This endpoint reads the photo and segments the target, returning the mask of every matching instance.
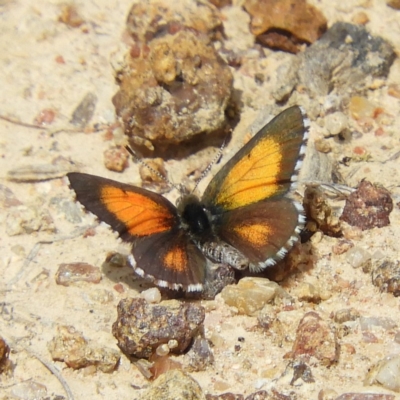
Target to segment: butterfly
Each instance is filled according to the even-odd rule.
[[[255,136],[228,161],[212,179],[201,198],[190,194],[183,198],[176,207],[163,196],[145,189],[92,175],[75,172],[67,174],[71,188],[75,191],[77,200],[88,210],[110,226],[124,241],[132,243],[132,253],[128,260],[137,274],[152,281],[159,286],[176,290],[201,291],[206,281],[208,260],[217,263],[225,263],[237,269],[263,270],[283,258],[296,241],[305,221],[303,207],[286,195],[292,191],[305,153],[309,127],[309,121],[301,107],[294,106],[285,110],[259,130]]]

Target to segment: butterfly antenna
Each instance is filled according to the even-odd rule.
[[[196,190],[200,182],[207,176],[214,164],[215,164],[219,161],[222,156],[223,150],[225,147],[227,139],[227,137],[226,136],[219,150],[214,158],[209,164],[206,169],[205,169],[201,175],[197,180],[194,188],[192,191],[192,193]]]
[[[138,156],[130,146],[126,145],[125,148],[128,152],[133,158],[135,160],[145,167],[159,178],[168,184],[176,189],[181,192],[181,188],[170,181],[163,175],[158,171],[149,165]]]

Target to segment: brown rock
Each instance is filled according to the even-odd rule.
[[[202,1],[182,0],[178,2],[169,3],[161,0],[149,0],[134,4],[129,12],[127,20],[127,29],[130,35],[137,41],[147,43],[156,38],[168,34],[173,34],[181,30],[193,30],[205,35],[212,39],[218,36],[218,32],[222,30],[222,21],[219,12],[215,6],[207,1]],[[219,0],[219,3],[223,3],[228,2],[225,0]]]
[[[167,35],[153,40],[149,45],[149,54],[134,58],[127,54],[125,64],[117,74],[120,85],[120,89],[112,99],[118,116],[124,125],[126,134],[131,137],[132,145],[143,146],[152,151],[156,145],[175,144],[189,139],[198,134],[213,132],[225,126],[225,113],[232,90],[232,74],[229,68],[210,45],[191,32],[179,32],[174,35]]]
[[[103,347],[98,347],[89,343],[80,332],[76,331],[72,326],[59,326],[57,329],[57,335],[48,344],[48,348],[53,360],[58,361],[63,361],[71,368],[76,369],[85,368],[91,366],[95,367],[103,372],[110,372],[114,371],[119,361],[120,357],[119,353],[114,349]]]
[[[302,356],[312,356],[318,359],[325,365],[329,366],[338,360],[339,350],[335,331],[315,312],[308,312],[301,320],[297,329],[295,341],[292,348],[291,357],[296,359]]]
[[[140,396],[140,400],[151,400],[155,399],[172,400],[207,400],[201,389],[200,385],[188,374],[176,369],[175,370],[171,370],[162,375],[154,381],[148,389]]]
[[[348,309],[343,309],[336,311],[334,318],[335,322],[342,324],[349,321],[354,321],[360,317],[360,314],[356,309],[352,308],[346,308]]]
[[[156,188],[158,193],[159,193],[165,189],[170,189],[168,182],[167,172],[165,168],[164,161],[162,158],[152,158],[144,159],[139,168],[139,173],[142,181],[143,187],[150,189],[150,190]]]
[[[336,244],[332,246],[332,250],[333,254],[338,255],[343,254],[350,250],[350,249],[354,247],[354,243],[349,240],[345,239],[340,239]]]
[[[11,370],[12,365],[9,359],[10,349],[6,342],[5,341],[1,336],[0,339],[0,374]]]
[[[341,228],[339,219],[335,214],[331,206],[330,205],[326,196],[320,188],[311,186],[308,186],[305,191],[304,198],[304,206],[308,222],[307,228],[312,231],[320,230],[326,234],[332,236],[339,236],[341,233]]]
[[[64,263],[60,264],[55,277],[57,285],[69,286],[77,283],[78,282],[87,282],[96,284],[100,282],[102,277],[100,269],[91,265],[87,263],[79,262],[74,263]]]
[[[309,44],[315,42],[325,31],[327,27],[327,21],[321,12],[311,5],[308,5],[305,0],[296,1],[292,0],[246,0],[244,6],[247,12],[252,16],[251,25],[251,30],[253,34],[257,36],[257,40],[268,47],[276,48],[290,52],[296,53],[301,49],[301,44],[305,43]]]
[[[226,392],[228,393],[225,393],[217,395],[212,395],[210,394],[206,395],[206,400],[244,400],[244,396],[241,394],[235,394],[230,392]]]
[[[399,10],[400,10],[400,0],[387,0],[386,3],[389,7]]]
[[[171,340],[176,340],[178,344],[175,348],[171,349],[172,352],[181,353],[188,347],[191,342],[193,337],[199,332],[200,327],[204,320],[205,314],[204,308],[195,304],[187,303],[182,303],[175,301],[164,302],[164,305],[148,305],[145,300],[140,298],[122,299],[117,307],[118,315],[117,321],[113,324],[112,331],[118,341],[118,345],[126,354],[134,356],[138,358],[149,358],[161,344],[167,343]]]
[[[353,226],[357,226],[363,230],[371,229],[377,227],[383,227],[390,224],[389,215],[393,208],[393,203],[389,191],[384,188],[377,185],[374,185],[367,181],[362,181],[358,186],[356,191],[348,196],[342,215],[340,219]]]
[[[80,15],[75,5],[66,3],[61,6],[61,12],[58,18],[59,22],[61,22],[69,26],[70,27],[75,28],[79,27],[85,22],[84,20]]]
[[[105,167],[109,170],[117,172],[122,172],[127,168],[128,164],[128,154],[125,149],[118,146],[114,146],[104,151],[104,161]]]

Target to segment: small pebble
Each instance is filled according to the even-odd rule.
[[[371,255],[369,252],[362,248],[358,246],[351,248],[346,254],[346,259],[349,264],[354,268],[358,268],[360,267],[364,264],[371,260]]]
[[[400,99],[400,84],[390,84],[388,88],[388,94],[393,97]]]
[[[361,11],[357,13],[352,17],[352,21],[354,24],[361,25],[366,25],[370,20],[368,16],[365,12]]]
[[[205,400],[205,397],[200,386],[197,381],[193,379],[190,375],[178,369],[172,369],[161,375],[144,390],[140,397],[142,400],[149,399],[178,400],[183,400],[187,399],[196,400]]]
[[[303,282],[294,290],[295,297],[296,295],[300,301],[304,301],[311,302],[318,304],[321,300],[320,289],[319,287],[312,284],[311,283]]]
[[[106,168],[112,171],[118,172],[122,172],[127,168],[128,164],[128,155],[127,151],[123,148],[116,146],[105,150],[104,155],[104,163]]]
[[[397,325],[396,322],[392,319],[388,317],[361,317],[360,320],[360,324],[361,330],[365,331],[373,329],[375,327],[380,327],[384,329],[385,330],[389,330],[394,328],[398,326]]]
[[[346,309],[342,309],[337,311],[335,314],[334,318],[335,322],[342,324],[349,321],[354,321],[360,317],[360,314],[356,309],[352,308],[348,308]]]
[[[378,384],[382,385],[385,388],[396,392],[400,392],[400,355],[395,355],[393,356],[389,356],[372,366],[369,370],[370,370],[365,379],[364,383],[369,385]]]
[[[350,99],[349,110],[351,115],[354,119],[358,120],[369,117],[369,118],[373,118],[375,114],[376,106],[367,99],[366,97],[355,96]]]
[[[159,356],[165,356],[169,354],[170,350],[169,346],[166,344],[162,344],[158,346],[156,350],[156,354]]]
[[[89,264],[81,262],[75,263],[64,263],[60,264],[55,277],[57,285],[69,286],[74,284],[78,282],[85,282],[98,284],[101,280],[102,276],[100,269]]]
[[[36,382],[32,380],[28,380],[23,382],[17,383],[13,386],[11,391],[13,398],[22,399],[43,399],[47,397],[47,387],[42,383]]]
[[[168,341],[168,345],[169,349],[174,349],[178,347],[178,341],[176,340],[172,339]]]
[[[272,300],[275,296],[279,287],[276,283],[264,278],[252,277],[246,277],[241,279],[237,285],[228,285],[222,290],[221,295],[227,305],[232,307],[236,307],[240,314],[253,315],[263,308],[266,304]]]
[[[94,93],[88,92],[84,97],[73,112],[72,117],[70,122],[74,125],[82,128],[86,126],[93,116],[95,109],[97,101],[97,97]]]
[[[328,389],[321,389],[319,393],[318,394],[318,400],[336,400],[338,395],[338,394],[335,390],[327,388]]]
[[[328,114],[325,118],[325,125],[330,135],[338,135],[348,128],[348,124],[349,124],[347,116],[344,113],[340,112],[334,112],[336,113]]]
[[[157,304],[161,302],[161,294],[158,288],[150,288],[146,290],[142,292],[141,291],[140,297],[146,300],[148,303],[153,304]]]

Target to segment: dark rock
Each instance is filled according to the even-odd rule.
[[[348,196],[343,212],[340,219],[363,230],[367,230],[377,227],[383,227],[390,224],[389,215],[393,209],[393,203],[389,191],[384,188],[364,180],[358,185],[357,190]]]
[[[214,363],[214,356],[208,340],[204,338],[200,337],[196,337],[192,346],[190,350],[187,354],[188,363],[191,371],[202,371],[206,369],[206,368]]]
[[[295,58],[290,68],[287,69],[286,74],[291,79],[286,81],[285,76],[281,77],[280,81],[285,83],[274,91],[274,97],[278,100],[289,96],[296,84],[300,84],[307,91],[310,96],[325,96],[334,91],[339,94],[347,94],[360,92],[369,87],[373,79],[387,77],[391,66],[396,56],[391,44],[379,37],[372,36],[365,27],[343,22],[337,22],[316,42]]]
[[[400,263],[397,261],[393,261],[385,260],[372,271],[372,281],[375,286],[379,287],[382,292],[394,293],[392,294],[397,297],[400,296]]]
[[[309,366],[303,362],[299,361],[294,361],[291,366],[293,369],[293,377],[290,383],[293,386],[298,379],[302,379],[304,382],[309,383],[315,382],[314,378],[313,378],[311,370]]]
[[[138,358],[149,358],[155,351],[159,345],[167,343],[171,340],[176,340],[178,343],[177,347],[171,349],[172,352],[181,353],[187,349],[191,342],[193,337],[198,333],[205,317],[205,312],[204,308],[195,304],[185,303],[181,303],[177,301],[168,301],[161,305],[149,305],[144,299],[138,298],[122,299],[117,307],[118,315],[117,321],[113,324],[112,331],[118,341],[118,345],[126,354],[134,356]]]

